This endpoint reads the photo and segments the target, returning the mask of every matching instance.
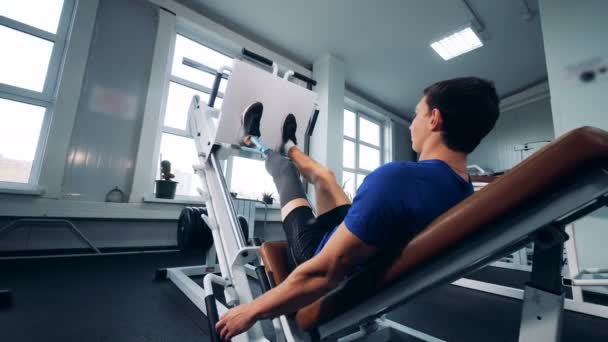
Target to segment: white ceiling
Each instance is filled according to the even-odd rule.
[[[236,32],[309,68],[316,59],[327,53],[333,54],[345,62],[347,88],[392,112],[409,118],[425,86],[439,80],[462,76],[477,76],[494,80],[501,97],[546,80],[547,75],[539,14],[527,21],[523,19],[524,1],[536,12],[538,8],[536,0],[470,0],[486,27],[483,47],[449,61],[443,61],[429,46],[430,42],[469,23],[473,18],[461,0],[278,0],[178,0],[178,1]]]

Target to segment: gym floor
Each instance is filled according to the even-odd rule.
[[[160,267],[198,265],[203,258],[202,253],[174,253],[161,253],[85,257],[9,260],[0,261],[0,289],[9,288],[13,290],[14,306],[0,311],[1,340],[10,342],[31,341],[138,341],[207,341],[209,334],[206,318],[170,281],[154,282],[154,271]],[[521,301],[449,285],[430,291],[388,315],[393,320],[446,341],[517,341]],[[565,311],[562,341],[608,341],[608,320]],[[502,275],[495,272],[494,277],[522,278],[523,272],[506,270]],[[267,333],[273,330],[270,322],[265,321],[262,326]],[[259,294],[259,288],[254,287],[255,296]]]

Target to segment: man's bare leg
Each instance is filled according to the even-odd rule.
[[[335,176],[332,170],[320,164],[300,150],[297,146],[291,146],[288,151],[287,155],[295,164],[302,175],[306,180],[314,185],[315,189],[316,209],[317,215],[321,215],[339,206],[352,203],[342,188],[338,184]]]

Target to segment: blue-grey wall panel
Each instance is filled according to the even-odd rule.
[[[481,143],[473,153],[469,156],[468,165],[476,164],[485,169],[496,171],[502,171],[510,169],[523,160],[521,152],[515,150],[515,146],[531,142],[543,140],[554,140],[554,133],[550,99],[546,98],[509,111],[501,114],[494,129]],[[524,153],[524,160],[526,156]]]
[[[285,233],[281,222],[267,222],[264,229],[264,221],[255,221],[255,232],[254,236],[261,238],[265,241],[286,241]]]
[[[89,219],[71,219],[70,221],[97,247],[101,248],[150,247],[170,247],[176,245],[177,220],[111,220]],[[76,236],[71,229],[64,224],[37,223],[39,224],[22,224],[0,238],[0,252],[9,252],[29,250],[85,248],[89,246]],[[0,217],[0,227],[12,222],[14,218]]]
[[[63,192],[74,198],[92,201],[104,201],[106,193],[116,186],[123,190],[127,199],[131,186],[152,60],[158,20],[158,9],[146,1],[136,0],[102,0],[99,5],[93,40],[90,51],[84,83],[70,145],[63,183]]]
[[[411,138],[411,134],[408,126],[402,125],[395,122],[392,129],[392,137],[393,159],[395,161],[415,161],[415,154],[412,149]]]

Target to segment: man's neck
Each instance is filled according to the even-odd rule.
[[[467,159],[466,154],[458,152],[453,151],[443,145],[438,145],[424,151],[420,154],[419,161],[435,159],[442,160],[447,164],[457,173],[466,180],[468,180],[467,169]]]

